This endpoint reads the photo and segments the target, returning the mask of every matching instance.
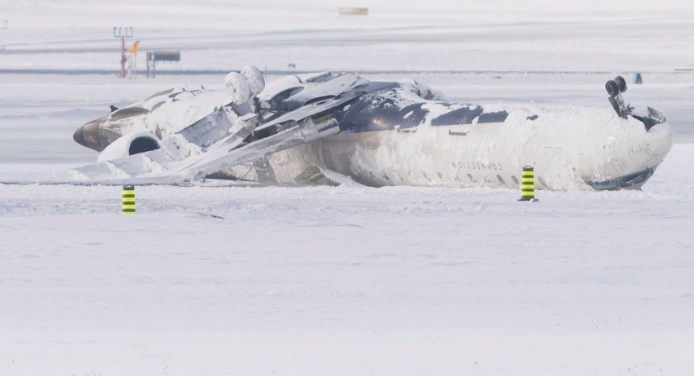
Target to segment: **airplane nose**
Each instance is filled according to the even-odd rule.
[[[91,121],[78,128],[73,135],[74,140],[81,145],[97,151],[102,151],[104,147],[101,133],[105,133],[101,129],[101,125],[103,121],[103,118],[99,118]]]
[[[85,137],[84,132],[84,127],[86,126],[82,126],[75,130],[75,131],[73,135],[73,139],[79,144],[83,146],[88,147]]]

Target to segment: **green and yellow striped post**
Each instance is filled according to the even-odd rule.
[[[135,199],[135,187],[132,185],[124,185],[122,193],[122,214],[135,214],[136,210]]]
[[[536,201],[534,193],[534,167],[530,166],[523,167],[521,183],[521,199],[518,201]]]

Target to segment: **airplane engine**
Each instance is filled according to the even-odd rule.
[[[247,81],[249,85],[251,97],[257,95],[262,92],[265,86],[265,81],[262,72],[255,66],[248,65],[243,67],[240,74]]]
[[[127,134],[119,138],[104,149],[100,154],[98,158],[99,162],[121,158],[154,150],[160,149],[159,141],[156,136],[148,132],[138,132],[131,134]]]
[[[251,86],[247,80],[240,74],[236,72],[231,72],[226,76],[225,81],[225,85],[228,93],[230,97],[233,102],[239,104],[247,102],[252,97]]]

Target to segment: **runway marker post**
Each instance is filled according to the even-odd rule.
[[[135,199],[135,187],[132,185],[124,185],[122,193],[122,214],[126,215],[135,214],[136,210]]]
[[[537,201],[534,194],[535,187],[534,180],[534,167],[530,166],[523,167],[521,182],[521,199],[518,201],[528,201],[533,202]]]

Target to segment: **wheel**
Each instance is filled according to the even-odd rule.
[[[616,82],[619,88],[620,93],[621,92],[625,92],[627,89],[627,85],[625,80],[622,76],[618,76],[614,78],[614,82]]]
[[[607,81],[606,85],[605,85],[607,93],[611,96],[613,97],[619,94],[619,88],[618,84],[615,81],[611,80]]]

